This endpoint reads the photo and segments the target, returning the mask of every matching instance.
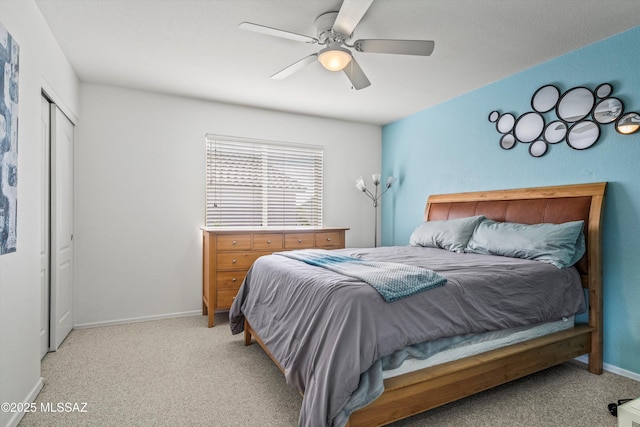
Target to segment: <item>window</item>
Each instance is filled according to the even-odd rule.
[[[207,134],[206,194],[206,226],[231,228],[242,227],[322,227],[323,148],[319,146],[297,145],[237,138]]]

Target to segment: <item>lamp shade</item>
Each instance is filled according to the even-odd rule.
[[[389,188],[395,183],[397,179],[395,177],[391,176],[389,176],[386,183],[387,187],[388,188]]]
[[[352,58],[350,51],[340,46],[336,43],[331,43],[328,47],[320,51],[318,55],[318,59],[325,69],[332,71],[339,71],[344,69],[348,65]]]

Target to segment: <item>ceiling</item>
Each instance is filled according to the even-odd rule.
[[[315,37],[314,19],[325,12],[340,9],[340,0],[35,0],[51,29],[81,81],[104,84],[194,98],[376,124],[386,124],[602,39],[640,25],[640,0],[375,0],[354,32],[352,40],[366,38],[424,39],[435,41],[435,51],[428,57],[366,53],[353,53],[373,85],[361,90],[354,90],[343,72],[329,72],[316,61],[284,80],[271,80],[269,76],[298,60],[321,49],[316,46],[238,29],[238,24],[247,21]]]

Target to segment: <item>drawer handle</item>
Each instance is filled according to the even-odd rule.
[[[238,280],[235,278],[236,277],[232,278],[232,282],[236,282]]]
[[[232,245],[236,245],[237,243],[236,239],[235,241],[234,239],[232,242]]]
[[[298,243],[302,243],[302,239],[298,239]]]
[[[331,238],[329,237],[328,236],[326,240],[328,241],[331,241]]]
[[[271,244],[271,240],[267,240],[267,244]]]
[[[234,259],[232,261],[233,264],[237,263],[237,261],[238,260]]]

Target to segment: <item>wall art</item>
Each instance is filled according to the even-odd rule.
[[[16,251],[17,199],[18,111],[19,46],[1,23],[0,25],[0,70],[2,74],[0,78],[0,255]]]
[[[540,87],[531,98],[531,110],[518,116],[508,112],[503,114],[496,110],[489,113],[488,121],[495,124],[496,129],[501,135],[499,142],[501,149],[510,150],[519,143],[528,144],[530,156],[542,157],[549,151],[550,146],[565,141],[568,146],[576,150],[583,150],[592,147],[599,139],[602,125],[613,124],[617,132],[627,135],[638,131],[640,127],[640,115],[634,112],[624,113],[624,104],[619,98],[611,96],[614,87],[609,83],[602,83],[593,90],[586,87],[574,87],[563,93],[554,85],[550,84]]]

